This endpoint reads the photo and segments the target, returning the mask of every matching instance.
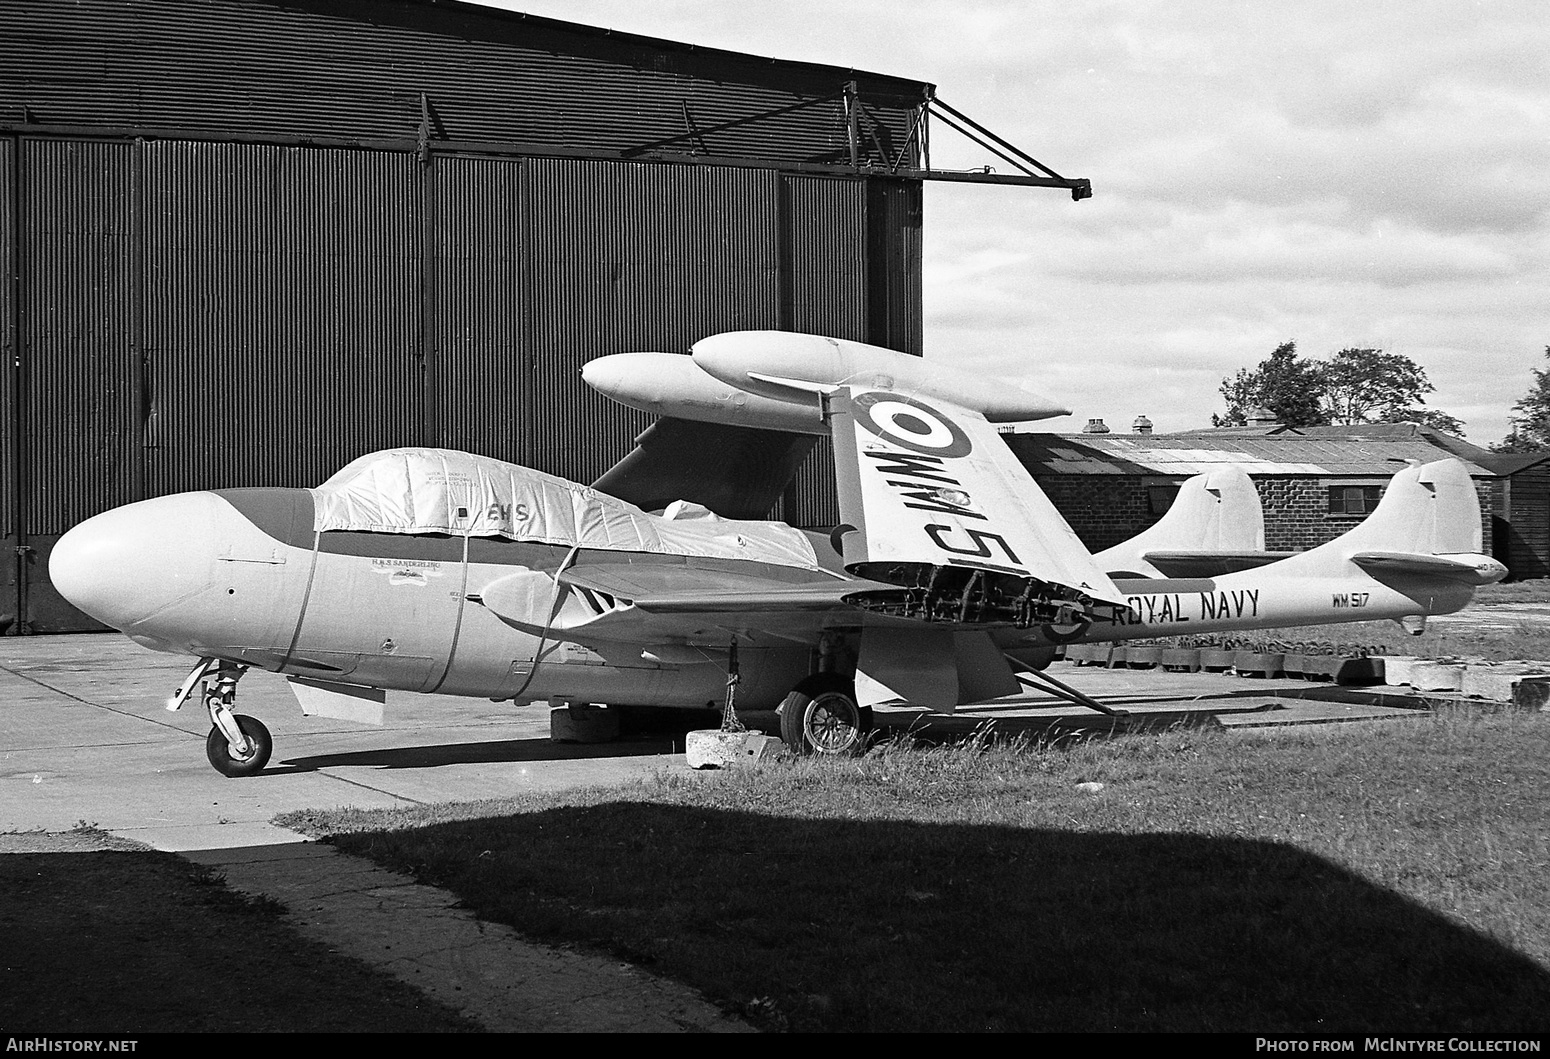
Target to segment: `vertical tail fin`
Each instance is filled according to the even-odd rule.
[[[1394,476],[1375,511],[1349,532],[1282,565],[1280,569],[1312,576],[1344,573],[1350,562],[1387,584],[1414,578],[1441,579],[1469,585],[1490,584],[1506,576],[1506,568],[1496,560],[1481,553],[1483,537],[1480,506],[1474,484],[1461,461],[1450,459],[1409,467]]]
[[[1393,477],[1372,515],[1331,544],[1341,544],[1346,552],[1370,549],[1431,555],[1480,552],[1483,544],[1481,512],[1475,486],[1463,464],[1454,458],[1405,468]]]
[[[1160,521],[1132,539],[1094,556],[1112,576],[1188,576],[1170,571],[1180,564],[1196,566],[1265,551],[1264,519],[1259,496],[1248,473],[1233,465],[1197,475],[1183,483],[1172,505]]]

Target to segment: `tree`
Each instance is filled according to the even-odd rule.
[[[1320,368],[1323,385],[1323,405],[1329,422],[1342,425],[1368,423],[1414,421],[1426,394],[1434,390],[1423,369],[1403,354],[1390,354],[1378,349],[1345,348]],[[1458,421],[1444,417],[1456,425]]]
[[[1425,394],[1435,391],[1424,370],[1404,354],[1390,354],[1378,349],[1343,348],[1327,362],[1298,360],[1293,341],[1279,347],[1253,370],[1243,369],[1222,383],[1221,391],[1227,403],[1226,415],[1212,415],[1213,426],[1245,424],[1249,408],[1262,405],[1286,426],[1339,425],[1412,422],[1451,434],[1463,435],[1463,424],[1448,413],[1424,407]],[[1544,422],[1546,446],[1550,448],[1550,382],[1544,382]],[[1550,370],[1535,374],[1550,380]]]
[[[1495,452],[1536,452],[1550,449],[1550,368],[1532,370],[1535,382],[1526,395],[1513,406],[1514,415],[1510,418],[1511,432],[1502,442],[1489,446]],[[1550,346],[1546,346],[1544,355],[1550,360]]]
[[[1436,409],[1415,408],[1404,412],[1397,421],[1406,422],[1413,422],[1425,427],[1438,431],[1460,437],[1464,434],[1464,424],[1451,415]]]
[[[1223,380],[1220,390],[1226,400],[1228,410],[1224,416],[1212,415],[1213,426],[1243,425],[1247,423],[1247,411],[1260,406],[1274,414],[1280,423],[1292,427],[1324,424],[1328,421],[1321,407],[1322,386],[1319,366],[1297,356],[1295,342],[1289,341],[1281,345],[1252,371],[1241,368],[1233,378]]]

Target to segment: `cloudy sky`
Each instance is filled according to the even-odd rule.
[[[1056,190],[927,183],[925,193],[925,341],[927,358],[1020,377],[1076,410],[1060,430],[1099,416],[1120,431],[1144,413],[1163,431],[1208,426],[1222,379],[1293,339],[1302,355],[1322,359],[1345,347],[1377,347],[1413,358],[1437,387],[1427,403],[1464,421],[1469,439],[1482,446],[1505,436],[1510,406],[1526,392],[1550,342],[1550,14],[1543,0],[1299,0],[1280,4],[1217,0],[1170,3],[1145,0],[779,0],[491,0],[493,5],[615,29],[770,56],[853,67],[935,83],[939,96],[1064,175],[1091,179],[1095,197],[1078,203]],[[940,124],[933,129],[933,163],[946,168],[996,162],[990,155],[949,145],[952,134]]]

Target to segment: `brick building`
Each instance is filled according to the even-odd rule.
[[[1185,478],[1225,465],[1241,465],[1254,479],[1264,507],[1268,550],[1304,550],[1335,538],[1361,521],[1376,505],[1388,480],[1410,460],[1425,462],[1452,456],[1463,460],[1480,494],[1484,548],[1507,565],[1513,579],[1550,576],[1550,453],[1510,456],[1495,454],[1438,431],[1411,424],[1391,424],[1289,428],[1276,423],[1152,435],[1138,420],[1137,433],[1104,433],[1098,420],[1081,434],[1006,433],[1003,438],[1090,549],[1096,551],[1120,543],[1152,525],[1164,514]]]

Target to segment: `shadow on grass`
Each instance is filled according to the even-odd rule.
[[[116,851],[0,854],[0,1028],[10,1034],[79,1033],[344,1031],[413,1032],[478,1029],[411,987],[301,936],[280,920],[278,906],[234,895],[215,875],[167,853]]]
[[[889,821],[813,820],[650,803],[612,802],[408,830],[336,836],[334,842],[448,887],[482,918],[504,922],[535,938],[595,944],[697,988],[771,1027],[801,1030],[1137,1030],[1272,1032],[1543,1032],[1550,1009],[1550,974],[1525,956],[1316,856],[1273,842],[1176,834],[1125,835]]]

